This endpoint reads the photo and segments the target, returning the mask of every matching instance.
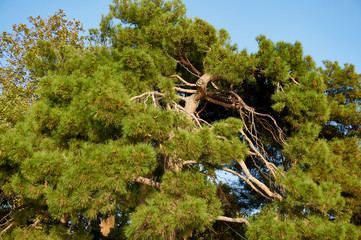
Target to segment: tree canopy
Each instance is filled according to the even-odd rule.
[[[260,49],[255,53],[238,50],[225,29],[217,29],[202,19],[187,18],[185,5],[179,0],[114,0],[107,15],[103,15],[99,28],[90,30],[87,45],[80,35],[81,25],[76,21],[68,21],[62,11],[44,21],[39,17],[30,19],[32,30],[25,25],[14,26],[15,34],[2,33],[0,54],[8,62],[0,68],[1,75],[0,200],[0,235],[5,239],[239,239],[355,239],[361,238],[361,153],[360,144],[361,122],[361,76],[350,63],[342,67],[336,62],[325,61],[323,67],[317,67],[311,56],[304,56],[301,43],[274,42],[262,35],[256,38]],[[224,181],[225,173],[235,181]]]

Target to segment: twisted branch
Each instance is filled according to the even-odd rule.
[[[191,87],[196,87],[196,89],[187,89],[176,87],[174,89],[179,92],[192,94],[186,97],[179,96],[185,103],[184,107],[174,102],[169,108],[177,111],[180,110],[188,115],[196,123],[198,128],[202,128],[202,123],[210,124],[205,121],[195,114],[200,101],[205,101],[205,104],[209,102],[230,109],[238,110],[240,117],[244,124],[243,129],[238,129],[243,138],[248,144],[251,150],[249,154],[252,158],[255,157],[261,161],[268,171],[267,172],[272,178],[276,178],[276,172],[277,168],[275,164],[268,160],[268,155],[261,141],[258,137],[258,131],[256,123],[259,123],[265,130],[269,132],[276,142],[280,144],[285,144],[284,134],[282,130],[278,125],[276,121],[271,115],[257,112],[255,109],[247,105],[239,95],[233,91],[226,91],[217,89],[211,92],[206,91],[208,84],[222,79],[216,75],[204,74],[199,78],[195,84],[189,82],[177,75],[172,75],[168,77],[175,77],[186,86]],[[241,166],[244,176],[230,169],[224,168],[222,169],[237,176],[249,184],[251,188],[261,195],[267,198],[274,198],[282,200],[282,196],[273,192],[263,183],[251,175],[247,167],[243,161],[238,161],[238,164]],[[131,99],[138,99],[149,94],[157,95],[161,97],[165,95],[157,92],[148,92]],[[253,162],[262,175],[266,175],[257,164],[256,161]],[[185,160],[184,164],[190,164],[195,162]],[[185,65],[188,62],[182,58]],[[204,106],[201,110],[203,112]]]

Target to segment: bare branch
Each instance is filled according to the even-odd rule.
[[[276,193],[273,193],[266,185],[261,182],[256,178],[252,176],[247,167],[244,161],[241,161],[237,160],[237,161],[240,165],[244,173],[247,177],[248,179],[254,183],[265,192],[268,196],[272,198],[276,198],[280,200],[282,200],[282,196]]]
[[[11,211],[10,209],[10,212],[3,217],[1,218],[0,222],[2,222],[6,220],[6,221],[5,225],[8,221],[6,218],[11,215],[12,211],[13,213],[13,208]]]
[[[274,139],[278,142],[280,141],[283,144],[287,144],[284,139],[284,134],[282,130],[278,125],[276,121],[273,117],[268,114],[264,114],[256,112],[254,113],[259,116],[266,117],[270,118],[276,128],[278,133],[279,141],[277,139]]]
[[[294,79],[296,78],[293,78],[290,74],[289,77],[293,82],[294,83],[297,85],[300,85],[300,83],[299,83]]]
[[[154,94],[152,94],[152,98],[153,104],[156,108],[158,105],[158,104],[155,98]]]
[[[191,89],[185,89],[177,87],[174,87],[175,90],[179,92],[188,93],[189,93],[193,94],[197,92],[197,90]]]
[[[192,87],[196,87],[196,84],[190,83],[188,82],[178,75],[175,74],[168,77],[175,78],[176,78],[186,85]]]
[[[186,61],[183,57],[179,48],[179,54],[180,60],[183,64],[191,69],[197,76],[201,76],[203,74],[195,68],[188,59],[186,55]]]
[[[13,223],[9,224],[2,232],[1,230],[0,236],[4,235],[13,225],[15,223]]]
[[[250,223],[244,218],[233,218],[222,216],[218,216],[216,219],[216,220],[221,221],[229,222],[238,223],[243,223],[248,226],[250,226]]]
[[[204,111],[205,107],[207,106],[208,102],[205,102],[205,103],[201,110],[196,113],[196,115],[199,119],[200,118],[199,114]]]
[[[221,169],[225,171],[231,173],[236,176],[240,178],[250,185],[252,189],[258,193],[262,196],[269,199],[270,198],[277,198],[281,200],[282,198],[281,196],[276,193],[272,193],[266,185],[265,185],[257,179],[252,176],[247,168],[244,163],[244,165],[241,165],[242,170],[245,172],[246,177],[231,169],[227,168],[223,168]],[[196,164],[198,164],[198,162],[194,160],[189,160],[187,161],[183,161],[183,165]],[[260,191],[253,183],[254,183],[265,192],[268,196],[267,196]]]
[[[243,129],[239,129],[240,132],[244,138],[246,140],[253,151],[264,163],[267,168],[273,176],[274,178],[275,176],[275,172],[277,168],[274,164],[267,161],[264,157],[256,148],[252,142],[244,132]]]
[[[196,117],[193,113],[184,108],[180,105],[175,102],[173,102],[174,106],[175,109],[179,109],[190,116],[192,120],[193,118],[199,127],[200,128],[202,128],[202,125],[200,124],[200,120],[208,124],[210,124],[201,119]],[[184,97],[184,101],[186,101],[189,99],[185,98]]]
[[[140,95],[132,97],[130,100],[134,100],[143,98],[147,96],[148,94],[148,96],[153,94],[154,95],[158,96],[162,96],[163,98],[164,94],[156,91],[149,91],[151,92],[147,92],[143,93]]]
[[[177,99],[178,98],[183,101],[186,101],[187,99],[188,98],[177,95]]]
[[[186,70],[191,74],[197,77],[198,77],[200,76],[195,74],[185,66],[181,61],[177,60],[171,56],[168,52],[164,51],[167,55],[167,56],[179,64]]]
[[[250,180],[251,179],[247,178],[235,171],[227,168],[222,168],[222,170],[229,172],[245,181],[252,189],[262,196],[266,198],[269,198],[261,192],[258,188],[256,188]]]
[[[211,84],[214,88],[218,90],[219,89],[217,85],[213,82],[211,82]]]
[[[206,95],[205,100],[214,104],[222,106],[228,109],[235,109],[236,107],[236,105],[234,104],[230,104],[219,101],[214,99],[207,96]]]
[[[196,164],[198,164],[198,162],[194,160],[189,160],[187,161],[183,161],[183,165]]]

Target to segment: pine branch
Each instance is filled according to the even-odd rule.
[[[282,201],[282,196],[277,193],[273,193],[267,186],[256,178],[252,176],[244,161],[241,161],[237,160],[237,162],[238,162],[247,178],[248,179],[258,186],[264,192],[270,197],[272,198],[276,198]]]
[[[194,160],[189,160],[187,161],[183,161],[183,165],[194,164],[198,164],[198,162]]]
[[[296,78],[293,78],[290,74],[289,77],[296,85],[300,85],[300,83],[299,83],[294,79]]]
[[[222,216],[218,216],[216,219],[216,220],[221,221],[229,222],[238,223],[243,223],[247,226],[250,226],[250,223],[244,218],[233,218]]]
[[[241,134],[248,143],[250,147],[253,151],[263,162],[272,175],[275,177],[275,172],[277,168],[273,163],[268,162],[265,158],[257,149],[254,145],[252,141],[248,137],[243,130],[244,129],[241,129],[239,130]]]
[[[186,66],[190,68],[197,76],[201,76],[203,74],[195,68],[188,59],[186,55],[186,61],[183,57],[180,50],[179,51],[179,55],[181,63]]]
[[[236,105],[234,104],[230,104],[219,101],[207,96],[205,98],[206,102],[207,101],[220,106],[224,107],[228,109],[236,109]]]
[[[179,80],[184,84],[191,87],[196,87],[196,84],[190,83],[183,79],[183,78],[176,74],[169,76],[171,78],[177,78]]]
[[[174,87],[175,90],[179,92],[188,93],[189,93],[193,94],[197,92],[197,90],[191,89],[185,89],[177,87]]]
[[[279,194],[275,193],[274,193],[264,184],[257,179],[252,176],[249,171],[244,162],[245,161],[238,161],[246,177],[235,171],[231,169],[227,168],[223,168],[221,169],[225,171],[231,173],[245,181],[252,189],[262,196],[269,199],[272,198],[276,198],[280,200],[282,200],[282,198]],[[198,164],[198,162],[194,160],[189,160],[187,161],[183,161],[183,165],[194,164]],[[263,192],[259,190],[262,188]],[[263,194],[264,191],[267,195]],[[256,188],[255,184],[256,185],[258,186]]]
[[[247,178],[235,171],[227,168],[222,168],[222,170],[229,172],[245,181],[252,189],[262,196],[266,198],[269,198],[261,192],[258,188],[256,188],[250,180],[251,179]]]
[[[49,215],[49,211],[46,211],[46,212],[41,218],[37,220],[32,224],[28,226],[29,229],[33,229],[34,228],[42,221]]]
[[[4,235],[13,225],[15,223],[12,223],[8,225],[4,230],[0,232],[0,236]]]
[[[129,99],[132,100],[141,99],[145,97],[146,96],[154,95],[161,96],[162,96],[163,98],[164,94],[156,91],[149,91],[151,92],[147,92],[140,94],[142,95],[135,96]]]
[[[134,181],[138,183],[146,185],[152,187],[156,188],[160,188],[161,183],[159,182],[154,181],[150,179],[139,176],[140,177],[137,177]]]

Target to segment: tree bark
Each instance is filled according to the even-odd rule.
[[[134,181],[141,184],[147,185],[151,187],[158,188],[160,188],[160,183],[147,178],[145,178],[140,176],[138,177],[134,180]]]
[[[217,77],[209,74],[203,74],[197,81],[195,85],[197,86],[197,92],[188,97],[184,98],[185,103],[185,107],[184,107],[186,111],[192,114],[196,113],[195,112],[198,107],[200,101],[205,99],[207,91],[207,87],[210,82],[218,79]]]

